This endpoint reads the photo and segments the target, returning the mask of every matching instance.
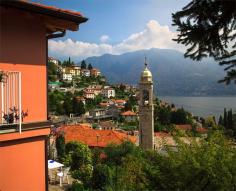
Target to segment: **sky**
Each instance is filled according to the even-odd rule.
[[[114,54],[120,54],[132,51],[154,48],[174,49],[176,50],[183,51],[186,49],[181,45],[179,45],[171,39],[176,38],[176,28],[172,24],[172,13],[181,10],[191,0],[32,0],[35,2],[80,12],[89,19],[86,23],[81,24],[79,31],[73,32],[67,31],[66,36],[59,39],[54,39],[49,41],[49,55],[61,59],[65,59],[69,57],[76,61],[92,56],[99,56],[107,53]]]

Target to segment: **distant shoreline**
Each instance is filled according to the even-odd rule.
[[[236,95],[158,95],[155,97],[235,97],[236,99]]]
[[[190,112],[194,115],[202,117],[211,116],[213,115],[218,119],[220,115],[223,115],[224,109],[224,108],[231,109],[232,109],[235,114],[236,112],[236,96],[158,96],[156,97],[171,104],[174,104],[177,108],[181,108],[182,107],[186,110]]]

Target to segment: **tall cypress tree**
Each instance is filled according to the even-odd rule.
[[[220,125],[224,126],[224,124],[223,117],[220,115],[218,123],[218,125]]]
[[[224,108],[224,127],[227,128],[228,128],[227,121],[228,121],[227,112],[226,108]]]
[[[78,101],[75,96],[72,101],[73,109],[73,113],[80,116],[81,115],[85,113],[85,109],[84,105],[82,101]]]
[[[81,69],[86,69],[87,68],[87,64],[86,64],[85,60],[82,60],[81,65]]]
[[[233,121],[232,114],[232,110],[231,108],[228,112],[228,117],[227,115],[228,119],[227,121],[228,127],[229,129],[233,129]]]
[[[91,70],[93,69],[93,67],[91,63],[88,64],[88,69]]]

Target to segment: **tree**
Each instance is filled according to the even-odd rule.
[[[119,87],[119,89],[123,92],[125,89],[125,85],[124,85],[121,83]]]
[[[93,68],[90,62],[88,65],[88,69],[90,70],[94,69]]]
[[[73,109],[73,113],[80,116],[81,115],[85,113],[85,109],[84,104],[82,101],[78,101],[76,97],[73,97],[72,104]]]
[[[51,62],[48,62],[48,80],[52,82],[56,81],[57,80],[58,70],[58,69],[55,63]]]
[[[71,60],[69,56],[68,63],[71,64]]]
[[[90,185],[92,186],[92,190],[129,190],[133,191],[140,190],[201,190],[235,190],[236,186],[236,150],[232,143],[226,139],[222,134],[215,130],[207,139],[191,140],[191,144],[182,142],[181,140],[176,137],[176,149],[172,147],[163,149],[162,152],[152,151],[147,151],[143,150],[129,142],[126,142],[120,145],[110,145],[104,149],[105,157],[98,164],[94,164],[94,170]]]
[[[155,121],[159,121],[162,125],[169,125],[171,121],[170,122],[171,118],[171,111],[169,107],[165,107],[155,106],[154,109],[154,119]]]
[[[213,129],[217,129],[217,127],[215,119],[213,116],[209,116],[207,117],[206,117],[204,126],[205,125],[207,127],[211,127]]]
[[[138,104],[137,102],[137,98],[135,96],[131,95],[130,97],[129,95],[129,102],[131,103],[132,107],[133,107]]]
[[[63,106],[65,111],[65,114],[69,116],[72,112],[73,114],[73,108],[72,99],[73,95],[69,92],[68,92],[65,94]]]
[[[123,159],[120,173],[118,180],[118,183],[119,187],[123,188],[122,190],[136,191],[139,190],[147,190],[148,178],[147,174],[145,172],[145,167],[147,163],[142,157],[137,157],[133,155],[129,155]]]
[[[189,4],[183,7],[182,11],[177,12],[172,15],[173,21],[173,25],[177,26],[177,30],[179,33],[177,39],[173,39],[179,43],[190,46],[185,53],[185,57],[190,57],[191,59],[198,60],[208,56],[212,57],[216,60],[219,61],[220,65],[224,65],[228,66],[224,69],[228,72],[227,73],[224,79],[219,81],[229,84],[232,79],[236,84],[236,70],[234,69],[236,66],[236,58],[235,60],[236,51],[234,50],[236,47],[236,41],[235,43],[236,35],[235,31],[236,29],[236,13],[235,9],[236,5],[236,0],[214,0],[192,0]]]
[[[86,69],[87,67],[85,60],[82,60],[81,65],[81,69]]]
[[[227,121],[229,122],[227,122],[228,126],[229,129],[233,129],[233,115],[232,110],[231,108],[228,112],[227,116],[228,115]]]
[[[115,184],[114,183],[113,176],[114,178],[115,170],[113,168],[105,164],[99,164],[95,166],[93,173],[92,181],[92,185],[93,190],[107,190],[108,185],[110,185],[110,187],[114,187]]]
[[[49,100],[48,103],[49,110],[50,112],[54,112],[59,115],[64,114],[65,110],[64,112],[64,106],[63,108],[62,102],[64,99],[64,93],[58,91],[58,90],[54,90],[56,91],[50,92],[49,91],[48,96]]]
[[[87,145],[74,141],[70,142],[68,142],[66,146],[66,152],[68,159],[70,162],[72,173],[72,177],[83,182],[86,186],[88,184],[92,176],[92,155],[91,151],[88,147]]]
[[[62,65],[66,67],[70,67],[74,65],[74,62],[70,60],[72,59],[69,57],[68,60],[64,60],[62,64]]]
[[[57,156],[60,162],[62,162],[64,157],[65,157],[65,139],[63,135],[59,135],[56,139],[56,146],[57,152]]]
[[[103,98],[104,97],[100,94],[96,96],[94,100],[94,104],[97,105],[101,102],[102,102]]]
[[[135,158],[140,158],[143,154],[142,150],[138,147],[136,146],[132,143],[127,141],[128,142],[125,142],[120,145],[111,145],[107,146],[104,150],[106,157],[104,160],[105,164],[109,166],[110,168],[110,174],[113,177],[109,177],[109,187],[113,189],[110,190],[128,190],[124,188],[126,187],[127,189],[128,185],[132,184],[134,184],[130,182],[126,184],[124,182],[125,177],[127,177],[127,176],[123,174],[127,171],[127,173],[131,171],[134,173],[133,168],[127,169],[129,165],[127,165],[123,164],[127,162],[130,160],[124,160],[130,156],[132,156]],[[121,173],[121,172],[123,168],[123,173]]]
[[[231,143],[225,139],[223,135],[217,132],[210,135],[207,140],[202,139],[200,142],[192,141],[191,145],[183,143],[179,140],[176,140],[178,144],[178,151],[169,149],[166,155],[155,154],[152,158],[154,166],[158,164],[161,176],[156,176],[155,182],[156,188],[155,190],[226,190],[234,190],[236,187],[236,151],[233,147]]]
[[[124,111],[127,111],[132,110],[132,105],[130,101],[127,101],[125,104]]]
[[[188,119],[188,113],[186,111],[185,112],[183,108],[179,109],[176,110],[178,111],[175,111],[171,112],[171,123],[178,124],[187,124],[189,122]]]
[[[224,127],[227,128],[228,128],[228,116],[226,108],[224,108]]]
[[[223,126],[224,124],[223,117],[220,115],[219,119],[218,124],[219,125]]]

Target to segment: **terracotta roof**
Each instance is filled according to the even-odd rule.
[[[69,10],[61,9],[53,6],[49,6],[41,4],[28,1],[19,0],[17,1],[1,0],[0,3],[1,6],[14,7],[12,8],[20,9],[24,11],[27,11],[41,15],[49,16],[52,17],[64,20],[73,22],[78,24],[81,23],[86,22],[88,19],[82,16],[83,15],[79,12],[77,12]]]
[[[54,11],[66,13],[79,16],[82,16],[80,12],[77,12],[69,10],[61,9],[54,6],[49,6],[33,2],[29,2],[23,1],[24,2],[37,6],[41,7],[45,9],[47,9],[54,10]]]
[[[192,128],[193,127],[189,124],[183,124],[179,125],[175,125],[176,128],[182,130],[191,130]]]
[[[163,132],[154,132],[154,136],[157,137],[166,137],[171,136],[169,133]]]
[[[205,128],[198,128],[195,130],[199,133],[207,133],[209,131]]]
[[[118,132],[113,130],[97,130],[93,129],[88,126],[83,124],[78,124],[80,125],[73,125],[61,127],[60,131],[64,131],[65,135],[65,140],[66,142],[73,141],[78,141],[88,145],[90,147],[105,147],[110,144],[120,144],[128,139],[132,142],[135,143],[136,141],[136,137],[128,135],[125,133]]]
[[[117,103],[122,103],[126,102],[126,100],[113,100]]]
[[[120,114],[123,116],[136,116],[136,113],[135,113],[131,111],[127,111]]]
[[[99,106],[105,107],[109,106],[109,103],[105,102],[102,102],[98,104],[101,105]]]

